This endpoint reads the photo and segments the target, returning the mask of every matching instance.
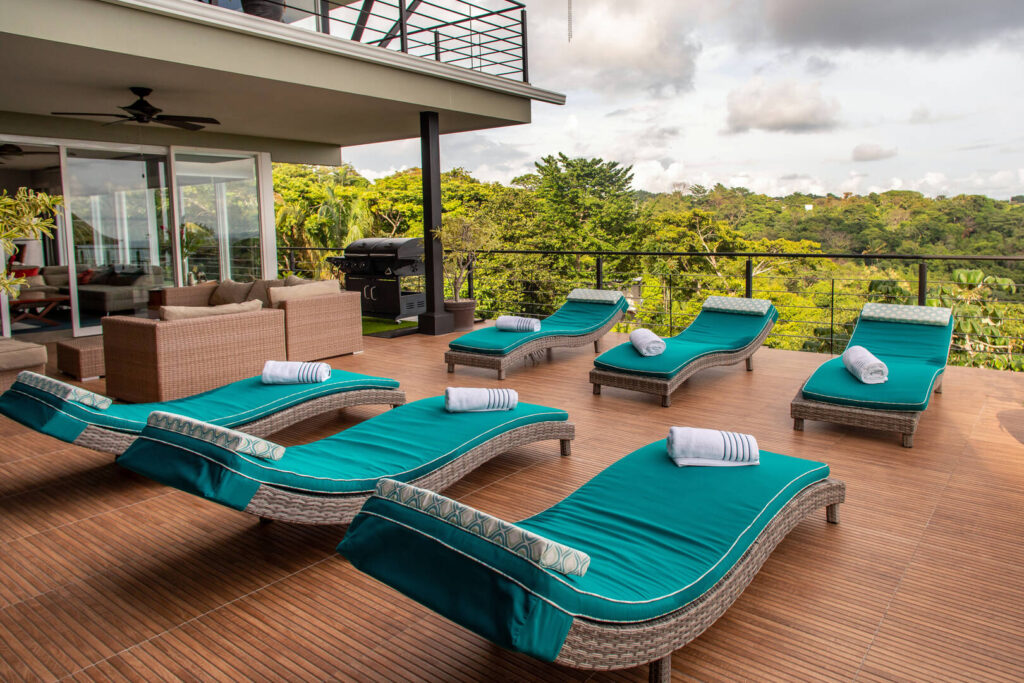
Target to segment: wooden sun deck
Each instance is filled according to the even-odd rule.
[[[711,369],[693,378],[675,394],[671,409],[660,408],[657,399],[610,388],[594,397],[586,378],[594,354],[583,348],[555,351],[555,362],[511,371],[505,383],[528,401],[566,408],[578,429],[572,457],[560,458],[556,442],[521,448],[493,460],[452,488],[448,495],[508,519],[524,518],[559,500],[616,459],[666,434],[669,424],[682,424],[752,432],[764,449],[825,461],[849,487],[839,526],[826,525],[823,512],[792,531],[727,615],[672,659],[678,680],[1022,680],[1024,674],[1024,377],[995,371],[949,368],[944,388],[923,418],[912,450],[901,448],[897,436],[808,423],[806,432],[793,432],[787,406],[800,384],[824,356],[762,349],[755,357],[753,374],[738,366]],[[646,680],[646,668],[592,675],[546,664],[503,651],[357,572],[334,551],[344,527],[258,526],[255,519],[119,470],[110,456],[60,443],[0,417],[0,680],[155,680],[159,679],[350,680]],[[413,336],[390,340],[366,338],[366,353],[332,360],[335,367],[399,378],[410,400],[438,394],[446,385],[499,386],[494,372],[462,367],[449,376],[441,359],[449,338]],[[356,408],[282,432],[276,439],[289,445],[332,433],[383,409]],[[83,385],[102,392],[102,381]]]

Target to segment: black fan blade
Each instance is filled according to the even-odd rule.
[[[100,113],[76,112],[51,112],[51,115],[76,116],[93,116],[106,117],[127,118],[131,118],[122,114]]]
[[[183,121],[160,120],[159,118],[154,120],[154,122],[169,126],[191,131],[197,131],[203,129],[204,126]]]
[[[155,121],[162,122],[171,121],[196,123],[205,124],[214,124],[219,125],[220,123],[217,119],[208,117],[171,115],[166,115],[160,114],[155,117]]]
[[[132,117],[124,117],[124,118],[103,124],[102,125],[104,128],[109,126],[122,124],[130,122],[134,120]]]

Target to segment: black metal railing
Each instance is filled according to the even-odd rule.
[[[771,299],[781,316],[767,342],[770,346],[836,354],[844,349],[864,302],[946,305],[952,308],[956,319],[951,363],[1024,370],[1024,293],[995,281],[960,281],[951,277],[956,269],[985,269],[994,265],[1020,267],[1024,256],[737,252],[493,250],[477,254],[463,293],[478,301],[477,317],[492,318],[507,312],[543,318],[553,312],[575,286],[622,290],[630,304],[630,313],[620,326],[621,331],[644,326],[671,337],[685,328],[699,312],[701,303],[712,293]],[[278,248],[281,269],[307,276],[330,274],[323,257],[342,253],[342,249]],[[864,267],[873,270],[868,278],[863,275]]]
[[[512,0],[352,0],[346,2],[335,0],[265,0],[272,16],[280,15],[280,21],[296,27],[467,68],[492,75],[529,82],[526,5]],[[241,0],[196,0],[203,3],[243,12]]]

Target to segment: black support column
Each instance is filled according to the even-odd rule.
[[[420,119],[422,163],[422,174],[426,296],[426,313],[419,315],[419,332],[436,335],[452,332],[454,327],[452,315],[444,310],[443,268],[442,264],[443,250],[439,240],[433,235],[433,229],[440,225],[442,212],[440,178],[439,121],[438,112],[420,112]]]

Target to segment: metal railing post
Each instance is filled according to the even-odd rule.
[[[830,355],[834,355],[834,317],[835,303],[834,299],[835,293],[835,278],[831,279],[830,309],[830,325],[829,348]]]
[[[330,4],[329,0],[319,0],[318,6],[317,21],[319,32],[330,35]]]
[[[669,290],[668,305],[669,332],[669,336],[674,336],[674,319],[673,315],[674,301],[674,279],[671,272],[668,277],[668,286]]]
[[[603,273],[603,257],[598,256],[596,262],[596,289],[603,289],[603,282],[604,278]]]
[[[523,82],[529,82],[528,56],[527,35],[527,12],[524,8],[521,12],[521,34],[522,66]]]
[[[400,44],[401,52],[408,53],[408,30],[407,23],[406,4],[405,0],[398,0],[399,12]]]
[[[918,305],[922,306],[926,305],[927,287],[927,263],[922,261],[919,265],[918,294]]]
[[[287,253],[287,258],[288,268],[291,273],[296,273],[296,268],[295,255],[293,250],[289,249]]]
[[[435,60],[439,62],[441,61],[441,53],[439,32],[434,30],[434,44]]]
[[[475,269],[475,255],[469,262],[467,273],[467,294],[469,299],[475,299],[474,273]]]
[[[748,258],[745,264],[745,298],[752,298],[753,282],[753,267],[752,260]]]

